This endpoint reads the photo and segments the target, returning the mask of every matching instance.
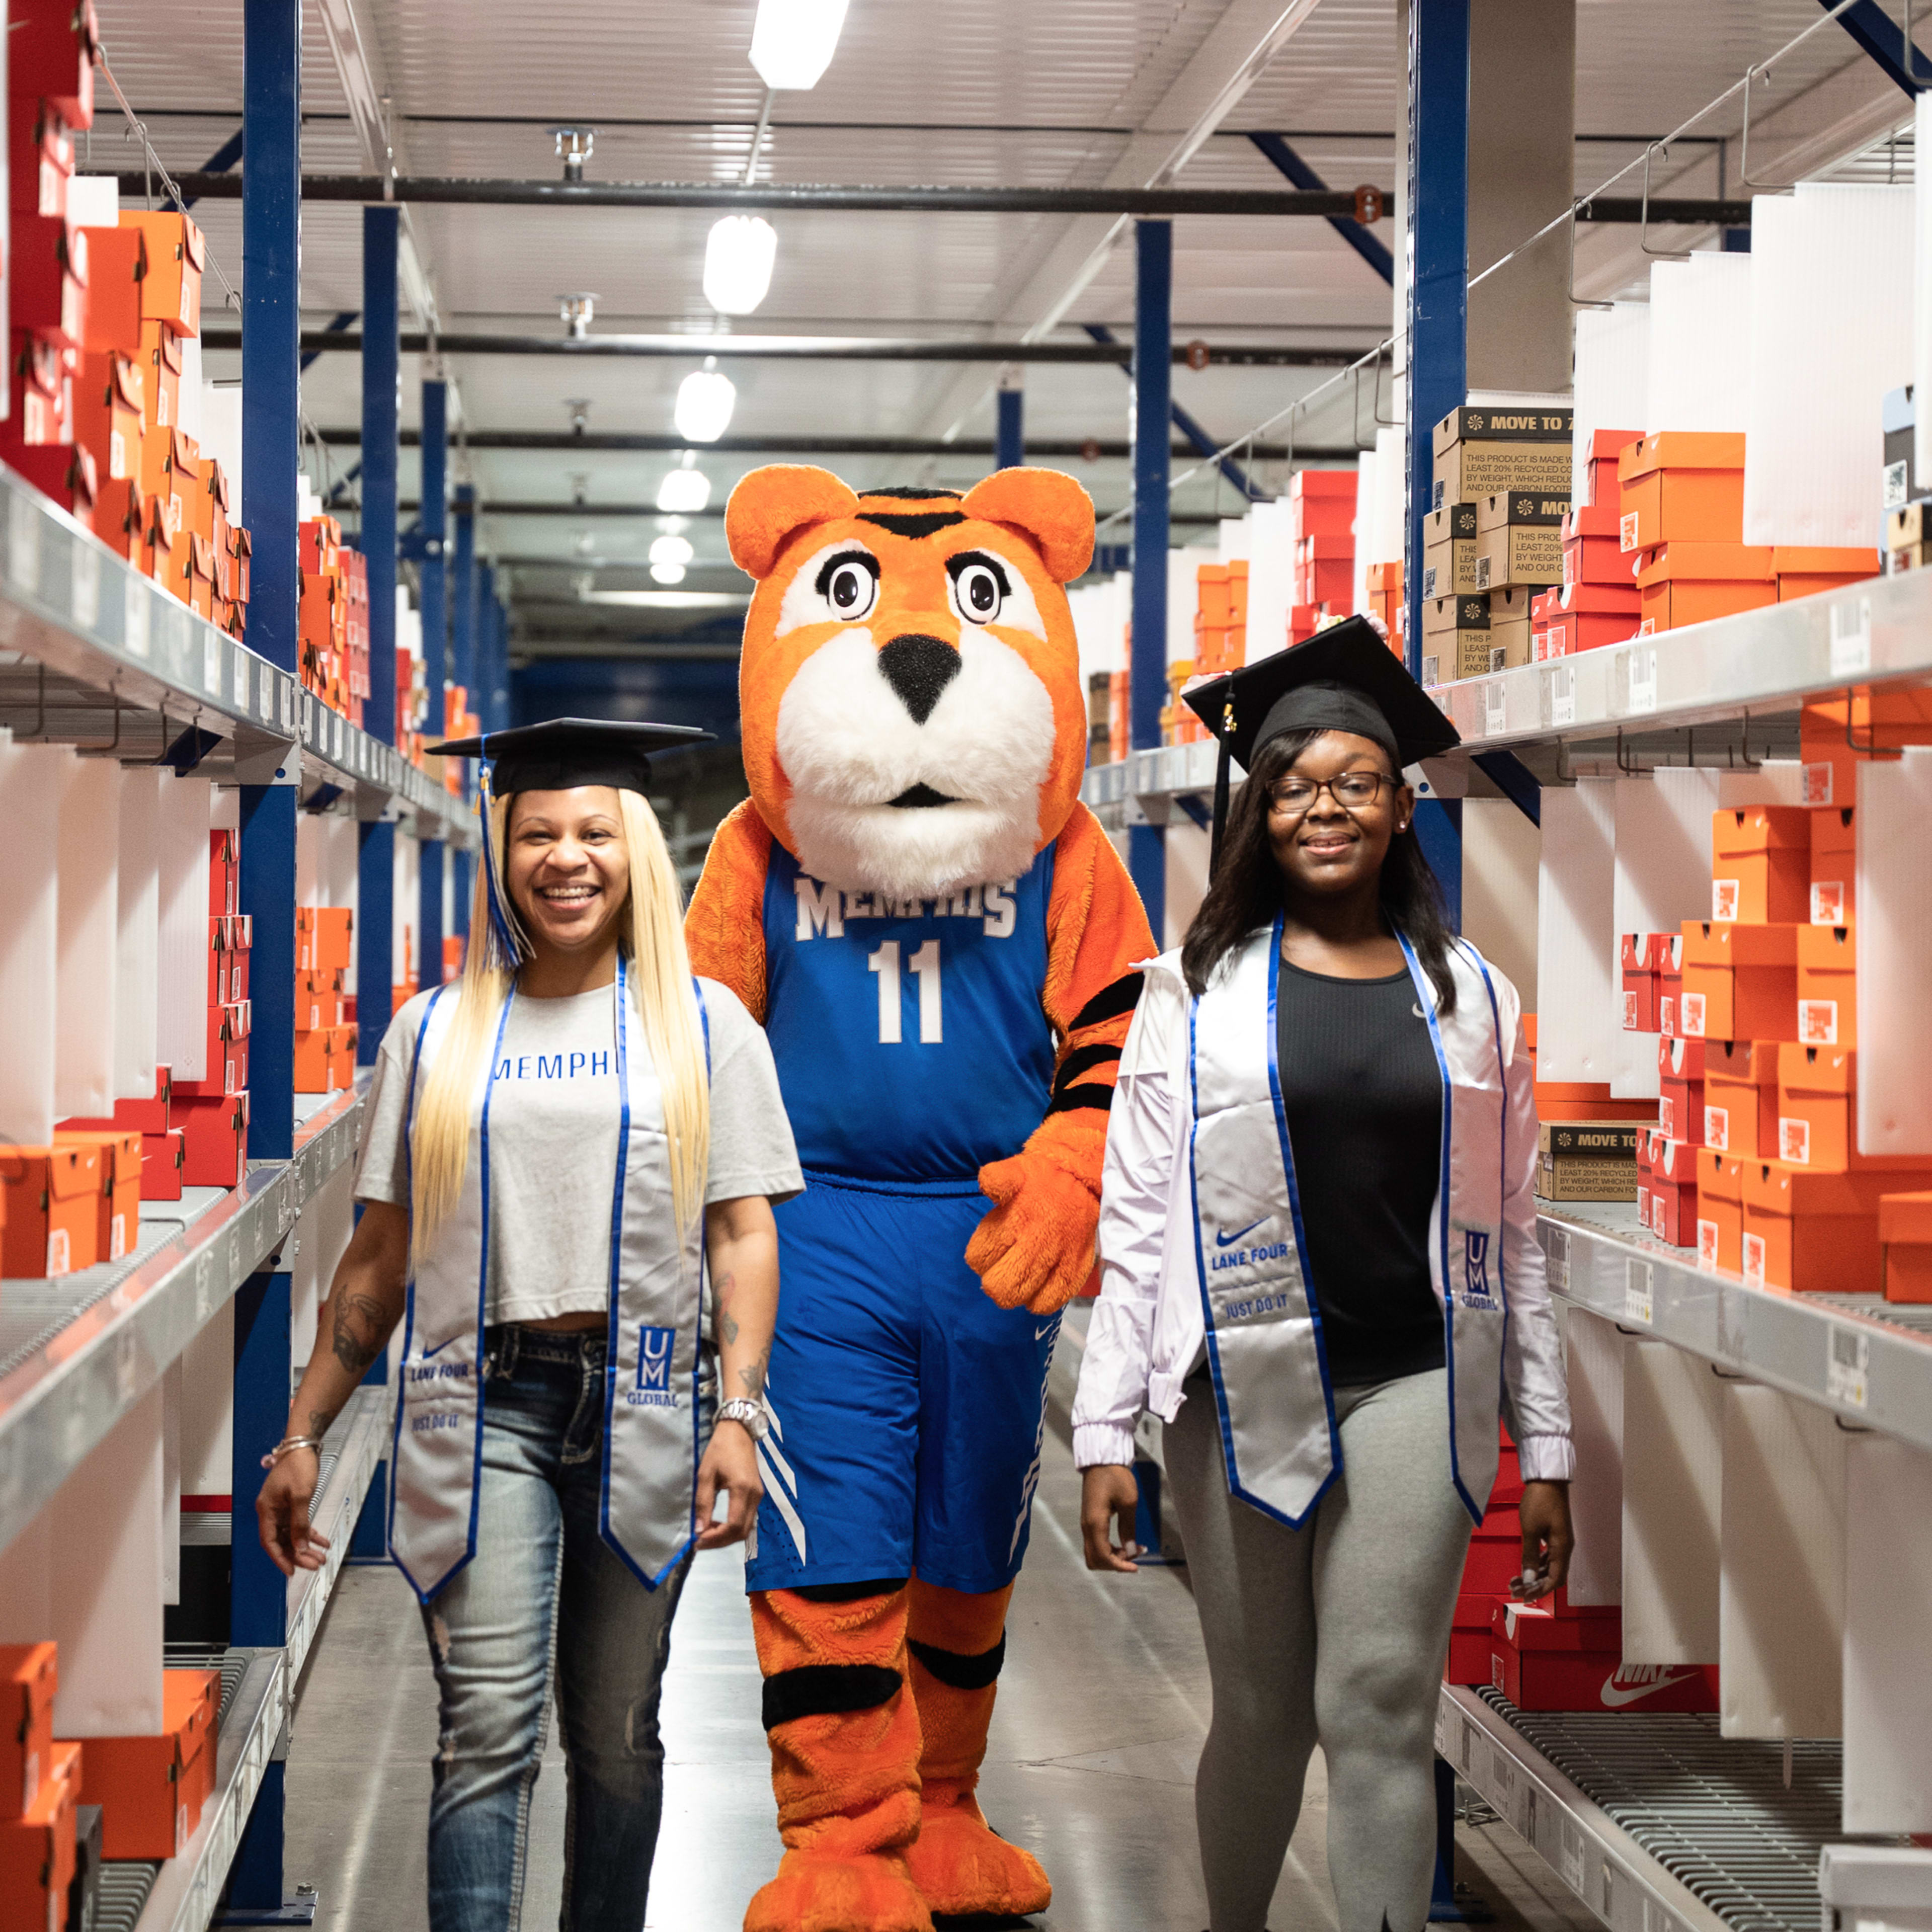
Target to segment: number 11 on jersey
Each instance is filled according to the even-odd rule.
[[[901,996],[901,946],[898,940],[884,941],[868,958],[868,970],[877,977],[878,998],[878,1041],[884,1044],[901,1044],[903,1039]],[[941,1043],[943,1037],[940,949],[938,939],[927,939],[905,963],[919,982],[919,1039],[922,1044]]]

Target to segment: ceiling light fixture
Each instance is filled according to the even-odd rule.
[[[709,476],[694,466],[695,453],[686,451],[682,466],[668,472],[660,484],[656,500],[658,511],[674,514],[691,514],[703,512],[708,505],[711,488]]]
[[[595,305],[598,298],[595,293],[581,292],[563,294],[559,297],[561,316],[566,325],[568,335],[574,338],[583,338],[587,334],[589,326],[594,316]]]
[[[726,215],[712,224],[707,241],[703,279],[704,296],[715,308],[727,315],[747,315],[758,309],[768,292],[774,267],[778,238],[771,224],[758,216]]]
[[[695,443],[718,441],[728,428],[735,405],[736,392],[730,379],[716,369],[715,358],[707,356],[704,368],[686,376],[679,388],[674,410],[674,424],[679,436]]]
[[[677,584],[683,580],[686,573],[682,563],[671,562],[655,562],[651,565],[650,573],[653,580],[659,584],[668,586]]]
[[[568,184],[580,184],[583,181],[584,165],[594,151],[595,128],[569,126],[552,128],[556,154],[563,162],[563,179]]]
[[[817,86],[835,53],[847,10],[847,0],[759,0],[750,46],[750,62],[768,86],[775,89],[808,90]]]
[[[691,562],[694,554],[693,547],[688,539],[679,535],[664,535],[656,538],[650,547],[649,560],[652,565],[687,566]]]

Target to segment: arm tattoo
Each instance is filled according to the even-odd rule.
[[[385,1310],[380,1301],[367,1294],[345,1294],[336,1298],[333,1308],[332,1348],[341,1366],[358,1376],[367,1370],[380,1352]]]
[[[771,1353],[771,1346],[769,1342],[754,1363],[740,1368],[737,1373],[744,1394],[753,1399],[760,1397],[764,1386]]]
[[[308,1432],[319,1438],[325,1436],[337,1412],[334,1409],[313,1408],[309,1412]]]
[[[717,1286],[718,1336],[722,1346],[729,1346],[736,1342],[740,1330],[740,1324],[730,1311],[729,1303],[735,1290],[735,1273],[728,1273]]]

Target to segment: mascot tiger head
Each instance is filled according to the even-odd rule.
[[[743,754],[752,796],[767,827],[808,873],[846,890],[923,897],[1021,875],[1062,827],[1076,800],[1085,759],[1088,722],[1065,584],[1087,568],[1095,526],[1091,500],[1074,478],[1040,468],[1003,470],[964,494],[928,488],[859,493],[818,467],[775,465],[750,472],[732,493],[725,526],[732,559],[758,582],[746,623],[740,679]]]

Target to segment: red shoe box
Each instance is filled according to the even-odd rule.
[[[184,1136],[184,1183],[189,1186],[235,1186],[245,1178],[248,1098],[245,1091],[233,1095],[178,1098],[176,1105]]]
[[[1547,1711],[1707,1713],[1718,1710],[1718,1673],[1715,1666],[1624,1665],[1621,1657],[1621,1610],[1585,1611],[1561,1617],[1540,1607],[1510,1604],[1498,1605],[1492,1618],[1491,1685],[1521,1710]]]

